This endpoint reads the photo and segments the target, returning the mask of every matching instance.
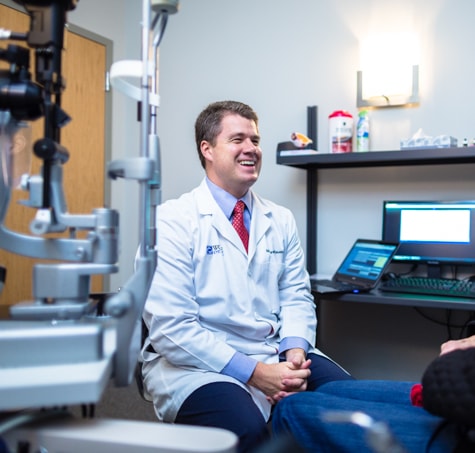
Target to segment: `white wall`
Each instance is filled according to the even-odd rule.
[[[255,188],[262,195],[291,208],[295,214],[304,245],[306,232],[305,171],[275,164],[276,143],[287,140],[293,130],[306,132],[306,106],[318,105],[319,150],[327,150],[328,115],[335,109],[346,109],[356,115],[356,72],[359,68],[359,41],[369,32],[408,30],[419,34],[421,48],[420,71],[420,105],[413,108],[382,109],[371,112],[372,150],[398,150],[400,139],[409,137],[420,127],[429,135],[450,134],[460,139],[475,137],[472,51],[475,46],[475,30],[472,25],[475,9],[473,0],[400,0],[293,0],[181,0],[179,13],[170,17],[161,48],[160,63],[161,104],[158,127],[162,145],[163,199],[175,197],[197,185],[203,176],[196,154],[193,136],[193,121],[204,106],[214,100],[230,98],[250,103],[259,114],[264,160],[262,175]],[[465,165],[326,170],[319,173],[318,259],[320,272],[331,274],[356,237],[379,237],[381,230],[381,206],[384,199],[430,198],[453,199],[474,198],[474,164]],[[423,317],[411,308],[325,303],[321,304],[320,345],[359,377],[418,378],[428,361],[437,354],[438,344],[446,338],[446,328]],[[115,59],[140,58],[140,2],[136,0],[81,0],[70,16],[71,22],[114,40]],[[134,105],[114,93],[113,146],[115,155],[120,156],[137,148],[138,139]],[[123,243],[123,269],[116,279],[117,285],[130,271],[134,247],[134,215],[128,214],[134,205],[133,193],[120,184],[113,188],[113,201],[123,213],[124,228],[133,232]],[[441,309],[428,314],[443,322],[445,314]]]

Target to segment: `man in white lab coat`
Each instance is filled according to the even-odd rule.
[[[272,405],[291,393],[312,390],[325,382],[353,378],[315,348],[316,330],[316,313],[295,220],[289,210],[259,197],[250,189],[259,176],[262,156],[257,115],[249,106],[235,101],[211,103],[198,117],[195,124],[195,136],[199,157],[207,175],[199,186],[176,200],[167,201],[159,207],[157,215],[158,264],[143,316],[150,333],[143,349],[143,372],[145,389],[152,395],[156,414],[162,421],[226,428],[239,435],[239,452],[250,452],[268,437],[266,423],[270,416]],[[244,223],[249,235],[242,241],[233,226],[234,208],[238,200],[245,202]]]

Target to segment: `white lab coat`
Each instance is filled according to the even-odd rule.
[[[313,346],[316,338],[316,313],[294,217],[289,210],[252,194],[253,202],[248,255],[231,224],[215,201],[204,179],[200,186],[176,200],[170,200],[159,206],[157,214],[157,237],[158,263],[149,295],[145,305],[144,319],[149,329],[149,337],[143,351],[143,371],[145,388],[153,397],[158,419],[172,422],[184,400],[196,389],[210,382],[221,381],[234,382],[249,391],[267,421],[270,411],[270,405],[262,392],[220,372],[237,350],[265,363],[277,363],[279,342],[283,337],[296,336],[306,339]],[[144,350],[150,343],[158,354]],[[311,352],[321,353],[312,348]]]

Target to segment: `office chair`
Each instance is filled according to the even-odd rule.
[[[143,383],[142,368],[143,361],[142,360],[141,354],[140,354],[136,365],[134,375],[138,391],[140,395],[143,400],[149,403],[153,403],[153,398],[146,390]],[[148,329],[143,319],[142,318],[141,325],[141,348],[145,343],[145,341],[148,335]]]

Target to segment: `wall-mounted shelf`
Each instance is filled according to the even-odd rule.
[[[307,267],[310,274],[317,273],[317,207],[318,171],[327,169],[396,166],[442,165],[475,163],[475,147],[458,147],[454,148],[439,148],[408,150],[384,151],[358,152],[336,154],[324,153],[314,153],[306,155],[289,155],[283,156],[277,151],[277,164],[285,165],[305,169],[307,173]]]
[[[367,152],[357,152],[337,154],[318,154],[277,156],[277,164],[285,165],[305,169],[307,174],[307,267],[310,274],[317,273],[317,205],[318,171],[328,169],[397,166],[440,165],[475,163],[475,147],[460,147],[455,148],[442,148],[407,150]],[[473,310],[475,306],[475,300],[455,299],[448,303],[447,298],[439,298],[430,296],[396,295],[382,294],[374,290],[371,294],[345,295],[326,298],[352,302],[366,302],[382,304],[428,307],[467,309]]]
[[[303,155],[291,155],[283,156],[277,155],[277,163],[307,169],[345,168],[360,167],[395,166],[410,165],[431,165],[475,163],[475,147],[458,147],[454,148],[437,148],[408,150],[357,152],[334,154],[327,153]]]
[[[337,154],[316,152],[311,150],[299,149],[293,146],[291,142],[280,142],[277,147],[277,164],[305,169],[307,173],[307,243],[306,252],[308,273],[313,274],[317,273],[317,228],[318,174],[319,170],[334,169],[374,167],[443,165],[456,164],[475,164],[475,147],[434,148],[405,150],[360,152],[343,153]],[[307,135],[312,139],[314,144],[318,144],[317,123],[318,106],[308,106],[307,111]],[[417,298],[413,296],[407,298],[407,305],[422,306],[437,306],[444,305],[445,298],[438,300],[421,297]],[[378,303],[397,304],[403,299],[384,294],[373,294],[371,301]],[[360,300],[360,295],[346,295],[337,299],[356,301]],[[470,307],[475,304],[475,301],[462,301],[458,300],[459,308]]]

